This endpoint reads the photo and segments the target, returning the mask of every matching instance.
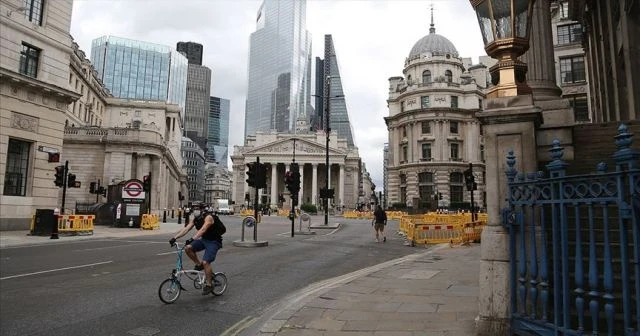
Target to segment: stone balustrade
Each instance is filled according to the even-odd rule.
[[[64,131],[64,141],[94,141],[114,143],[135,143],[143,145],[153,145],[165,147],[166,143],[163,137],[157,132],[149,130],[144,130],[129,128],[108,128],[86,127],[66,127]]]

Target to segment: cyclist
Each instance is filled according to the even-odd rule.
[[[218,217],[203,210],[203,205],[198,203],[193,205],[192,212],[193,216],[188,225],[179,231],[169,242],[173,246],[176,240],[186,234],[195,226],[197,231],[194,236],[185,242],[185,251],[189,258],[194,261],[196,270],[204,270],[206,275],[206,284],[203,288],[203,295],[209,294],[212,290],[212,271],[211,264],[215,259],[218,251],[222,246],[222,236],[226,231],[224,225]],[[206,250],[200,262],[196,253],[202,250]]]

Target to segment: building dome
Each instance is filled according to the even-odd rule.
[[[442,55],[447,53],[457,57],[458,53],[453,43],[443,36],[434,32],[425,36],[416,42],[410,52],[409,57],[410,58],[417,56],[423,53],[427,53],[438,54]]]

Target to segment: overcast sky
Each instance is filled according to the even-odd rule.
[[[478,56],[485,54],[480,33],[474,12],[468,0],[386,0],[309,0],[307,7],[307,28],[313,36],[313,56],[323,56],[324,34],[332,34],[340,69],[350,119],[354,129],[356,144],[378,190],[382,190],[383,160],[383,145],[389,138],[383,118],[387,115],[388,77],[402,75],[404,61],[415,42],[428,33],[430,18],[430,4],[434,5],[436,31],[453,42],[462,57],[473,57],[476,64]],[[204,45],[204,65],[212,69],[212,82],[211,95],[228,99],[231,103],[230,128],[230,155],[234,145],[243,145],[245,99],[247,91],[247,73],[249,37],[255,30],[256,13],[262,1],[240,0],[74,0],[71,34],[88,56],[92,39],[104,35],[111,35],[167,45],[175,48],[177,41],[194,41]]]

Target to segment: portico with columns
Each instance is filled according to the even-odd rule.
[[[298,204],[314,204],[320,208],[323,204],[320,194],[320,190],[325,187],[328,180],[329,188],[335,189],[335,198],[330,201],[330,207],[336,207],[355,208],[358,198],[360,178],[360,159],[357,148],[347,146],[346,139],[339,139],[335,133],[330,134],[329,159],[329,175],[326,174],[326,136],[323,132],[294,134],[282,133],[259,133],[254,136],[248,136],[246,146],[235,146],[231,157],[233,164],[233,195],[236,207],[247,204],[246,197],[248,193],[252,205],[256,192],[246,184],[247,163],[255,162],[258,157],[267,167],[266,180],[266,189],[259,190],[258,204],[290,209],[291,205],[290,195],[284,183],[284,177],[293,160],[294,139],[295,141],[295,162],[298,163],[301,177],[301,189],[298,196]],[[279,200],[281,194],[285,201],[282,205]]]

